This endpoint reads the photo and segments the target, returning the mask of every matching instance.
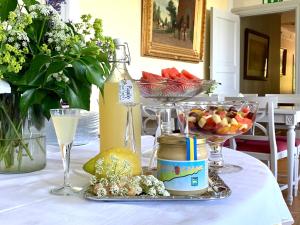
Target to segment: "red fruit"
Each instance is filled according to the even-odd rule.
[[[226,117],[227,112],[225,111],[218,111],[217,113],[221,118],[222,119]]]
[[[144,71],[142,73],[142,79],[143,81],[154,82],[158,82],[163,81],[166,79],[164,78],[159,75],[151,73]]]
[[[174,67],[170,68],[169,69],[169,74],[173,74],[173,75],[177,76],[181,73]]]
[[[245,114],[249,113],[250,110],[249,107],[244,107],[240,110]]]
[[[216,126],[216,124],[212,118],[208,118],[203,128],[206,130],[214,130]]]
[[[255,120],[254,113],[253,112],[249,112],[246,117],[249,119],[253,120],[251,121]]]
[[[236,116],[234,117],[237,121],[239,123],[243,123],[243,119],[244,119],[240,114],[236,114]]]
[[[162,77],[169,78],[170,78],[169,73],[169,68],[166,68],[161,70]]]
[[[248,125],[248,127],[251,127],[253,122],[252,121],[251,119],[245,118],[243,119],[243,123]]]
[[[241,117],[238,113],[235,117],[235,119],[236,119],[238,123],[243,124],[247,124],[249,128],[250,127],[251,127],[253,122],[252,121],[251,119]]]
[[[181,72],[187,79],[192,80],[197,80],[195,81],[201,80],[199,78],[185,70],[181,70],[183,71]]]

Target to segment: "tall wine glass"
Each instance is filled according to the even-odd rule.
[[[75,134],[78,122],[80,115],[80,109],[64,108],[62,109],[51,109],[50,112],[55,131],[61,152],[62,159],[64,172],[64,181],[63,186],[51,189],[50,193],[57,195],[71,195],[75,194],[82,189],[77,187],[72,187],[69,180],[70,156],[70,152],[72,147]]]
[[[227,140],[237,135],[239,135],[248,131],[252,128],[255,118],[258,105],[256,102],[226,101],[228,102],[183,102],[177,104],[178,110],[178,120],[180,123],[181,132],[187,135],[191,134],[203,136],[207,138],[207,142],[210,144],[211,148],[209,159],[209,164],[211,168],[220,173],[229,173],[241,171],[242,166],[224,163],[222,151],[222,147]]]

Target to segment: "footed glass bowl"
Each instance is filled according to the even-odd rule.
[[[170,79],[160,78],[160,80],[155,80],[151,81],[147,80],[135,80],[140,90],[141,96],[144,98],[154,100],[149,104],[143,104],[143,107],[147,110],[151,110],[155,113],[158,124],[157,129],[155,133],[155,139],[153,145],[153,151],[149,165],[149,168],[151,168],[156,153],[157,145],[157,138],[162,134],[172,134],[172,126],[171,111],[175,109],[175,103],[181,101],[191,98],[199,94],[207,91],[213,86],[217,84],[215,80],[192,80],[180,79],[174,80]]]
[[[194,81],[190,80],[175,80],[167,79],[162,81],[152,82],[147,82],[140,80],[136,81],[140,89],[141,95],[145,98],[152,98],[162,103],[173,103],[187,99],[195,96],[201,93],[208,91],[211,86],[216,85],[216,81],[212,80],[198,80]]]
[[[224,102],[184,102],[176,104],[178,116],[179,125],[181,132],[187,135],[198,135],[206,137],[208,142],[211,146],[212,150],[209,158],[210,162],[210,166],[223,173],[227,173],[241,170],[240,166],[224,164],[222,153],[222,147],[225,141],[235,136],[249,131],[252,127],[255,120],[258,104],[255,102],[229,101]]]

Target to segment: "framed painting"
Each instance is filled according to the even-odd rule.
[[[141,32],[142,40],[141,47],[142,55],[146,56],[177,60],[195,62],[203,61],[204,39],[206,4],[206,0],[142,0],[142,27]]]
[[[287,55],[287,49],[281,48],[280,51],[280,75],[286,75],[286,71]]]
[[[269,46],[269,36],[247,28],[245,30],[245,40],[244,63],[244,79],[255,80],[266,80],[268,75],[268,68]]]

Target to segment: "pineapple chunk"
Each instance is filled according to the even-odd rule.
[[[206,123],[207,120],[203,117],[202,116],[198,123],[198,124],[202,129]]]
[[[213,114],[212,118],[215,123],[217,124],[221,122],[222,121],[221,118],[218,114]]]
[[[193,116],[189,116],[188,119],[189,123],[190,122],[196,123],[197,118]]]
[[[238,123],[236,119],[234,118],[231,119],[231,124],[234,125],[238,125]]]
[[[228,126],[228,119],[227,121],[226,117],[224,117],[221,122],[221,125],[224,126]]]
[[[248,127],[248,125],[246,124],[242,124],[240,128],[239,126],[239,130],[247,129]]]

